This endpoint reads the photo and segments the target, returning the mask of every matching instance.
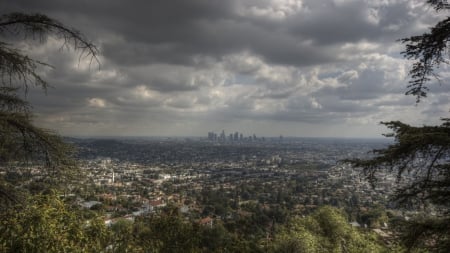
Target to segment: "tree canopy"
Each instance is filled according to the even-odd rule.
[[[411,77],[406,94],[415,96],[418,103],[421,98],[426,97],[429,90],[427,82],[431,81],[433,77],[439,80],[439,76],[437,70],[441,64],[445,64],[448,63],[448,44],[450,36],[450,16],[439,22],[427,32],[423,34],[401,39],[400,41],[405,44],[405,50],[401,53],[408,59],[415,60],[409,72]],[[428,0],[427,2],[433,6],[436,11],[450,10],[450,6],[446,0]]]
[[[34,14],[13,13],[0,15],[0,153],[0,166],[18,166],[29,163],[38,164],[47,168],[43,172],[49,177],[62,179],[62,171],[74,170],[74,162],[71,158],[72,148],[63,141],[61,137],[51,130],[41,128],[34,125],[30,105],[24,98],[31,86],[41,87],[46,91],[48,84],[38,73],[38,67],[52,67],[47,64],[36,59],[29,58],[26,53],[15,47],[15,44],[7,43],[8,39],[29,40],[37,40],[44,43],[48,36],[54,36],[62,40],[62,48],[71,47],[80,52],[80,57],[90,57],[91,61],[97,61],[98,49],[90,42],[77,29],[69,28],[57,21],[41,14]],[[0,182],[0,197],[4,200],[14,200],[13,194],[5,182]]]
[[[394,173],[397,178],[396,190],[393,198],[401,207],[416,208],[424,207],[434,211],[436,215],[423,217],[419,217],[403,228],[404,241],[409,248],[425,247],[436,252],[448,252],[450,248],[450,237],[448,233],[450,229],[450,166],[448,158],[450,154],[450,120],[445,118],[440,126],[428,126],[416,127],[396,121],[383,123],[394,132],[386,135],[395,137],[395,142],[384,149],[374,150],[374,158],[366,160],[353,160],[353,165],[364,168],[364,172],[370,182],[374,185],[383,178],[384,173]]]
[[[406,246],[410,250],[422,248],[434,252],[450,252],[450,246],[450,146],[450,119],[442,118],[442,125],[432,126],[412,126],[399,121],[381,122],[393,131],[385,136],[394,138],[394,143],[383,149],[373,151],[374,155],[371,159],[364,160],[358,159],[352,160],[353,165],[364,168],[364,172],[370,182],[375,185],[387,173],[392,173],[396,175],[397,181],[396,189],[393,199],[401,206],[407,208],[420,208],[425,211],[425,214],[406,223],[400,229]],[[427,32],[421,35],[400,39],[405,45],[404,57],[414,61],[409,73],[411,78],[406,95],[415,95],[417,103],[427,96],[429,89],[426,85],[432,80],[439,79],[439,65],[448,63],[448,44],[450,37],[450,16],[438,23]],[[428,3],[434,7],[436,11],[445,11],[450,10],[450,6],[447,1],[439,0],[429,0]],[[431,209],[434,215],[428,215]]]
[[[71,209],[62,201],[58,197],[55,192],[49,193],[51,194],[30,196],[27,200],[27,205],[21,205],[1,213],[0,240],[0,252],[55,252],[100,252],[108,246],[110,235],[105,226],[103,219],[97,218],[83,222],[80,212]]]
[[[356,252],[360,253],[365,252],[383,252],[387,249],[381,245],[373,234],[367,233],[363,233],[354,228],[348,223],[345,215],[339,210],[330,206],[325,206],[318,209],[310,215],[304,218],[294,218],[285,226],[281,228],[281,230],[277,235],[273,247],[273,252],[304,252],[308,253],[323,252]]]
[[[107,247],[107,232],[102,219],[94,218],[88,221],[81,218],[81,214],[62,201],[55,190],[57,183],[62,183],[77,168],[76,163],[72,158],[72,147],[64,142],[62,138],[53,131],[34,126],[30,104],[26,100],[26,96],[31,86],[37,86],[46,91],[48,84],[38,73],[38,67],[52,67],[47,64],[35,59],[30,58],[26,53],[15,47],[16,43],[8,43],[7,41],[37,40],[44,43],[48,36],[55,36],[62,40],[62,47],[71,47],[82,52],[79,57],[91,57],[91,60],[97,60],[98,49],[75,29],[68,28],[57,21],[41,14],[34,14],[12,13],[0,15],[0,167],[8,172],[17,174],[24,181],[28,179],[25,175],[27,165],[33,166],[39,170],[40,174],[41,186],[36,192],[27,191],[23,184],[19,188],[16,182],[7,179],[3,173],[0,176],[0,251],[5,252],[100,252]]]

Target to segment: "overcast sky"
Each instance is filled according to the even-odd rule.
[[[423,1],[401,0],[145,0],[140,1],[96,0],[28,0],[13,0],[0,3],[1,13],[17,11],[29,13],[43,13],[83,32],[100,50],[100,69],[95,64],[89,68],[89,59],[79,60],[79,53],[72,50],[60,50],[61,41],[50,37],[44,44],[18,44],[30,56],[53,65],[53,69],[42,69],[42,76],[53,86],[46,95],[39,89],[32,89],[28,95],[36,113],[36,123],[65,135],[104,136],[206,136],[209,131],[241,132],[246,136],[254,133],[259,136],[378,137],[387,132],[379,121],[401,120],[411,124],[438,124],[441,117],[449,117],[450,101],[447,74],[442,72],[442,86],[435,81],[430,84],[430,96],[416,106],[414,97],[405,96],[409,64],[399,53],[404,49],[397,39],[422,33],[448,13],[438,14]]]

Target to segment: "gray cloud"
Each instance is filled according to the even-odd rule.
[[[398,54],[402,49],[396,39],[420,33],[439,19],[439,15],[418,1],[400,0],[379,1],[341,0],[328,1],[240,0],[223,1],[219,0],[133,1],[106,0],[86,1],[39,1],[17,0],[0,3],[1,11],[41,12],[57,19],[69,26],[78,28],[98,45],[102,53],[100,71],[85,59],[79,60],[78,53],[70,50],[58,50],[62,42],[55,39],[48,39],[45,43],[18,44],[34,58],[50,63],[55,69],[41,69],[42,76],[55,88],[48,89],[48,94],[33,89],[28,96],[38,116],[35,121],[45,127],[54,128],[64,134],[85,135],[162,135],[171,134],[202,135],[208,131],[228,127],[234,130],[263,133],[269,135],[331,135],[334,131],[338,135],[376,136],[384,131],[377,122],[390,119],[431,121],[437,117],[447,117],[449,85],[429,84],[433,94],[419,106],[414,106],[414,99],[401,95],[406,91],[408,63]],[[446,83],[449,77],[447,68],[442,68],[442,82]]]

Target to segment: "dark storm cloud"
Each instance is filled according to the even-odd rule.
[[[15,11],[44,13],[80,30],[101,49],[100,66],[89,67],[85,60],[78,61],[78,53],[70,50],[57,51],[62,42],[50,39],[41,45],[24,46],[24,50],[32,57],[49,63],[56,68],[40,70],[44,79],[54,86],[47,94],[34,92],[29,97],[46,126],[55,127],[71,133],[81,128],[89,128],[93,132],[107,133],[151,134],[150,126],[165,133],[170,129],[184,129],[188,124],[201,126],[191,131],[206,131],[211,122],[239,123],[248,120],[258,122],[304,123],[345,128],[346,121],[370,123],[382,120],[379,115],[396,116],[394,108],[408,108],[411,100],[397,96],[405,93],[406,75],[404,69],[407,63],[400,56],[401,47],[396,47],[396,39],[420,33],[438,19],[416,1],[402,0],[371,1],[367,0],[292,1],[282,0],[174,0],[131,1],[105,0],[86,1],[17,0],[0,2],[0,9],[5,13]],[[420,110],[435,115],[442,112],[449,101],[437,95],[432,105]],[[448,93],[449,86],[433,85],[433,92]]]
[[[119,1],[38,1],[24,1],[18,0],[5,9],[47,13],[80,28],[91,37],[110,33],[119,36],[119,40],[101,40],[101,45],[104,55],[119,64],[143,64],[157,62],[188,64],[194,55],[209,55],[217,58],[232,52],[249,51],[261,56],[270,62],[298,65],[309,65],[329,61],[335,58],[329,50],[319,49],[310,45],[302,45],[302,38],[287,34],[282,30],[261,25],[247,21],[246,17],[238,17],[235,12],[236,6],[235,1],[205,1],[201,0],[185,1],[136,1],[124,3]]]
[[[272,20],[265,17],[255,17],[248,13],[238,14],[242,8],[250,8],[248,3],[258,5],[257,1],[244,2],[215,0],[215,1],[196,0],[158,1],[134,1],[130,2],[101,0],[93,1],[32,1],[18,0],[6,6],[5,10],[39,11],[56,17],[81,29],[91,37],[104,36],[98,38],[104,56],[120,65],[146,64],[160,62],[183,64],[192,64],[192,57],[196,55],[206,55],[218,58],[229,53],[248,51],[260,56],[268,62],[298,66],[314,65],[338,60],[334,46],[347,42],[356,42],[362,40],[379,40],[387,37],[391,40],[397,38],[389,35],[398,36],[398,30],[405,30],[405,26],[413,19],[405,11],[408,3],[404,2],[384,8],[378,8],[376,15],[380,23],[371,23],[367,16],[371,14],[365,1],[351,1],[347,3],[336,4],[331,1],[308,1],[303,4],[305,10],[281,20]],[[396,31],[385,31],[391,25],[398,26]],[[263,1],[259,5],[271,3],[268,1]],[[105,36],[112,33],[112,37]],[[309,8],[314,11],[305,11]]]
[[[336,56],[329,49],[325,48],[319,49],[310,45],[305,44],[301,44],[301,39],[297,38],[275,31],[266,30],[249,23],[241,23],[234,21],[227,20],[209,21],[200,20],[192,26],[180,24],[182,31],[173,38],[171,32],[178,33],[170,28],[166,33],[160,35],[164,41],[156,41],[152,38],[147,38],[143,41],[131,41],[129,39],[117,42],[104,42],[103,46],[105,51],[106,56],[118,63],[133,64],[147,64],[157,62],[162,62],[180,64],[193,64],[193,56],[202,55],[210,56],[219,59],[221,56],[237,52],[243,52],[247,51],[261,56],[269,62],[302,66],[316,64],[336,60]],[[150,26],[149,29],[151,34],[153,32]]]
[[[348,42],[356,42],[362,40],[382,40],[388,38],[392,40],[398,38],[400,31],[408,30],[407,24],[412,22],[414,18],[407,13],[408,2],[395,3],[383,8],[370,8],[369,3],[364,1],[351,1],[337,4],[332,1],[304,1],[302,10],[282,20],[272,20],[265,17],[254,17],[248,13],[238,14],[241,8],[250,8],[248,3],[258,6],[258,1],[229,1],[217,0],[135,1],[127,2],[115,0],[77,1],[34,1],[18,0],[4,5],[4,11],[42,12],[53,16],[82,30],[91,37],[113,34],[120,38],[99,38],[104,55],[118,64],[143,64],[159,62],[190,64],[194,55],[206,55],[218,57],[234,52],[248,51],[261,56],[269,62],[299,66],[318,64],[337,60],[333,46]],[[269,5],[270,1],[261,1],[259,5]],[[370,21],[371,14],[376,21]]]
[[[313,39],[315,43],[328,44],[342,43],[348,41],[357,41],[366,38],[377,36],[379,28],[374,24],[368,23],[367,14],[362,11],[365,3],[361,1],[357,2],[353,2],[339,6],[329,3],[317,9],[317,11],[308,15],[299,14],[299,15],[290,20],[290,26],[292,31],[300,36],[302,35],[307,37]]]
[[[311,39],[316,43],[329,45],[333,44],[366,40],[374,41],[383,40],[393,40],[397,39],[404,34],[409,34],[404,29],[409,30],[408,23],[414,22],[415,18],[407,13],[408,6],[408,2],[402,2],[391,4],[387,7],[370,7],[370,2],[362,1],[350,1],[337,4],[330,1],[309,1],[304,6],[310,5],[316,11],[309,13],[301,13],[289,19],[289,29],[300,37],[305,36]],[[377,3],[376,0],[371,3]]]

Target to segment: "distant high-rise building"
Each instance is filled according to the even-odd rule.
[[[219,141],[225,141],[226,140],[225,131],[223,130],[221,134],[219,139],[221,140]]]
[[[250,135],[247,137],[244,136],[243,133],[238,133],[240,132],[236,131],[233,133],[226,134],[225,130],[222,130],[220,134],[216,133],[212,131],[208,133],[207,137],[209,141],[222,142],[262,142],[267,141],[265,137],[257,137],[256,134]],[[283,141],[283,137],[281,134],[279,137],[279,142]],[[269,139],[273,141],[273,138]]]

